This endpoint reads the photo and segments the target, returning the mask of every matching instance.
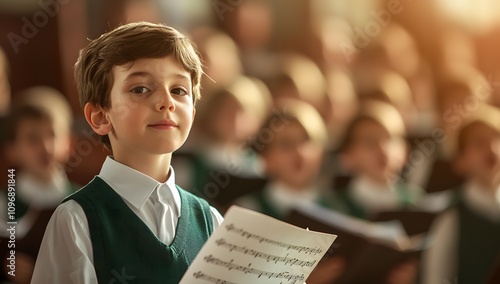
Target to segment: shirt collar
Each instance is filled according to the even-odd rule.
[[[365,177],[360,176],[354,178],[350,185],[350,190],[349,194],[358,202],[370,210],[378,210],[381,208],[392,208],[398,205],[398,198],[397,193],[394,186],[388,185],[380,185]]]
[[[68,190],[67,190],[70,183],[63,169],[57,169],[52,173],[51,180],[47,183],[43,183],[27,173],[20,173],[18,177],[18,191],[19,198],[23,199],[26,202],[41,208],[51,207],[56,206],[63,200],[65,196],[69,194]]]
[[[494,220],[500,220],[500,189],[497,189],[496,194],[487,194],[488,190],[483,188],[479,184],[472,182],[470,182],[465,185],[465,193],[464,191],[465,202],[475,210],[490,218]]]
[[[170,167],[170,173],[166,183],[161,183],[150,177],[134,169],[114,160],[114,159],[108,156],[105,161],[98,176],[98,177],[102,179],[125,200],[138,209],[142,208],[146,201],[156,189],[163,185],[165,185],[170,192],[179,217],[180,215],[181,203],[180,196],[175,184],[175,173],[172,167]]]
[[[299,204],[304,203],[314,203],[314,201],[318,199],[319,193],[317,189],[313,186],[305,188],[299,191],[294,190],[282,183],[276,182],[271,182],[266,189],[266,193],[270,199],[271,199],[278,210],[284,212],[294,207]]]

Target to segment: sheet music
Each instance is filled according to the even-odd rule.
[[[199,283],[204,284],[216,283],[221,284],[303,284],[307,278],[322,257],[327,251],[335,239],[335,235],[313,232],[282,222],[259,213],[236,206],[232,206],[228,211],[223,222],[215,231],[190,266],[180,283],[185,284]]]

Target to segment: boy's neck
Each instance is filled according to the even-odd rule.
[[[154,179],[159,182],[166,182],[170,174],[171,153],[158,155],[135,155],[128,153],[126,156],[121,153],[114,153],[113,158],[114,160],[132,168]]]

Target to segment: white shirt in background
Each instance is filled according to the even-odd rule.
[[[280,214],[285,214],[287,213],[296,206],[302,204],[310,204],[316,202],[320,195],[318,190],[314,187],[309,187],[298,191],[290,188],[283,184],[278,182],[270,182],[264,189],[263,193],[268,200]],[[236,201],[237,205],[256,211],[260,211],[260,204],[251,196],[245,196]]]
[[[396,187],[391,185],[383,185],[375,183],[365,177],[357,177],[350,183],[350,195],[354,200],[356,202],[372,214],[382,211],[388,211],[400,209],[401,205],[401,196]],[[419,200],[422,194],[422,190],[418,187],[408,185],[409,192],[407,193],[410,197],[411,200]]]
[[[431,247],[424,252],[422,257],[423,283],[430,284],[454,283],[457,276],[458,246],[459,238],[459,214],[457,208],[444,213],[436,219],[430,231],[431,243]],[[463,200],[468,208],[488,219],[500,223],[500,189],[497,190],[496,196],[492,196],[488,191],[481,188],[476,184],[472,183],[467,183],[463,192]]]
[[[64,170],[62,169],[58,169],[53,174],[49,182],[45,183],[40,182],[39,180],[23,172],[19,173],[16,178],[16,198],[21,199],[25,203],[29,204],[30,208],[33,209],[42,210],[57,207],[65,197],[69,194],[68,189],[71,185]],[[16,237],[19,239],[23,238],[29,231],[32,227],[38,216],[37,213],[32,214],[29,210],[23,217],[17,220],[16,229]],[[7,237],[9,233],[6,229],[8,228],[7,221],[7,195],[0,195],[0,220],[2,221],[0,224],[0,236]]]

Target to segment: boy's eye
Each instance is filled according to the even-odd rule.
[[[150,89],[149,89],[145,87],[141,86],[142,87],[136,87],[131,90],[132,93],[137,94],[142,94],[150,92]]]
[[[187,95],[188,95],[188,93],[185,89],[181,88],[175,88],[171,90],[171,93],[174,94],[182,96]]]

